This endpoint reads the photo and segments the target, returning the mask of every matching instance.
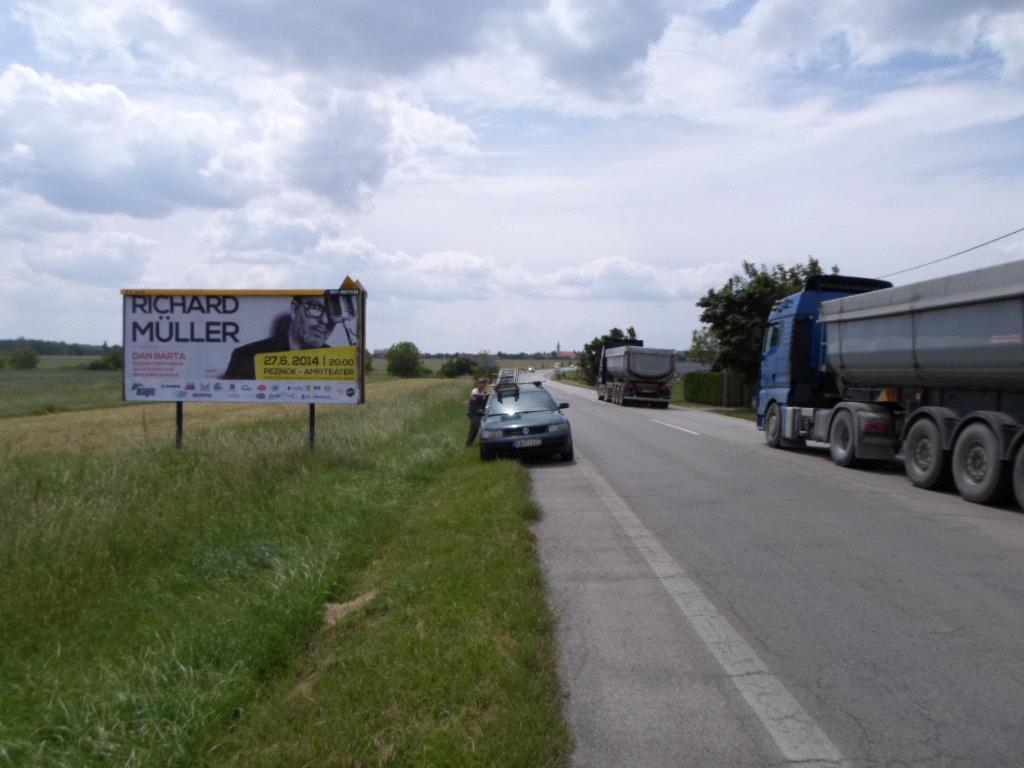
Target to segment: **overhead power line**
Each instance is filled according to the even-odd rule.
[[[940,258],[911,267],[878,276],[882,278],[890,277],[912,271],[939,263],[967,253],[1007,238],[1019,233],[1024,232],[1024,226],[1015,230],[974,246]]]

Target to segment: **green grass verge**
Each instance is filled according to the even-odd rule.
[[[52,365],[49,361],[32,370],[0,370],[0,418],[109,407],[122,405],[122,376],[120,371],[93,371],[77,368]]]
[[[528,477],[514,462],[482,463],[464,447],[464,392],[456,383],[427,381],[400,397],[382,398],[363,407],[332,409],[318,418],[318,451],[302,451],[302,416],[202,432],[181,451],[161,447],[69,457],[14,456],[0,468],[0,570],[6,577],[0,596],[0,765],[24,766],[563,765],[570,742],[561,714],[552,630],[529,526],[537,511],[528,500]],[[325,607],[368,594],[373,597],[330,627],[324,624]]]

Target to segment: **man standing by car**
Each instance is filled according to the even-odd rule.
[[[488,398],[486,378],[478,378],[476,383],[477,385],[471,392],[467,410],[467,414],[470,419],[470,425],[466,445],[468,447],[472,445],[478,433],[483,414]]]

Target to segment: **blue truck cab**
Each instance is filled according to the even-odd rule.
[[[818,322],[820,304],[829,300],[891,287],[887,281],[837,275],[816,275],[807,278],[803,290],[777,301],[768,317],[762,344],[757,410],[757,428],[763,431],[766,412],[773,402],[781,406],[797,404],[802,406],[823,408],[832,406],[839,397],[835,380],[827,369],[825,326]]]

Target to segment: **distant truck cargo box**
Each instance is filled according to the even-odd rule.
[[[603,349],[598,373],[597,390],[599,399],[622,405],[631,404],[646,404],[667,408],[671,398],[671,382],[675,374],[676,354],[674,349],[654,348],[627,344]]]
[[[674,375],[675,365],[675,350],[630,346],[622,346],[606,350],[605,357],[609,376],[620,377],[626,371],[634,377],[649,379],[662,379]]]

